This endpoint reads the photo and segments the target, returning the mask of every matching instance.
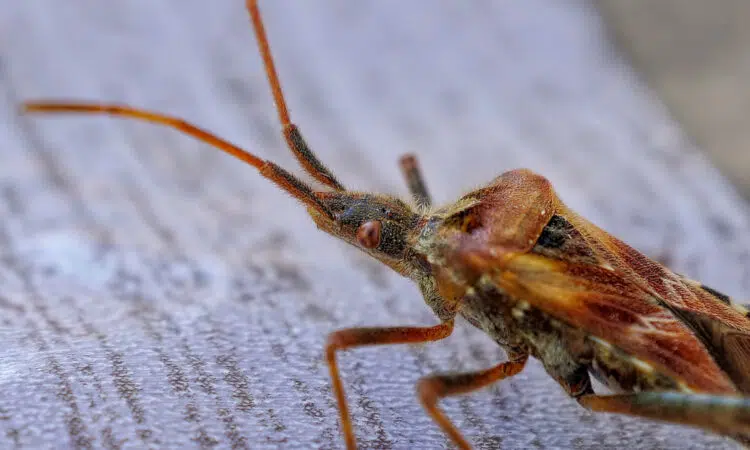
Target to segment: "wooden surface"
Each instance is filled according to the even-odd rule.
[[[122,101],[180,115],[291,169],[294,162],[283,146],[242,2],[116,0],[108,1],[3,0],[0,18],[0,145],[0,448],[341,448],[337,416],[321,351],[327,334],[343,326],[435,323],[413,285],[315,229],[302,208],[239,162],[169,130],[109,118],[19,118],[15,106],[24,98],[57,97]],[[311,144],[349,187],[406,194],[395,162],[402,152],[417,152],[434,196],[443,203],[507,170],[524,165],[550,177],[567,204],[648,254],[666,260],[675,269],[741,298],[750,290],[748,208],[671,121],[659,103],[613,49],[588,2],[541,0],[521,2],[348,1],[300,2],[269,0],[261,4],[293,115]],[[730,442],[692,429],[582,411],[534,361],[522,374],[475,395],[444,401],[446,411],[479,448],[733,448]],[[362,349],[340,357],[359,440],[363,448],[447,448],[446,439],[422,412],[413,393],[416,380],[427,373],[488,367],[505,357],[488,339],[462,322],[453,337],[429,346]]]

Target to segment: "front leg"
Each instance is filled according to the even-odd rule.
[[[674,423],[695,426],[734,438],[746,445],[750,444],[750,398],[705,394],[694,394],[678,392],[641,392],[636,393],[613,395],[605,395],[587,394],[577,399],[581,405],[593,411],[625,414]]]
[[[452,333],[454,326],[454,321],[450,320],[432,327],[399,327],[377,328],[354,328],[339,330],[330,334],[326,345],[326,358],[332,381],[334,393],[336,397],[340,413],[341,424],[347,449],[356,449],[356,441],[351,420],[349,413],[344,390],[336,360],[336,351],[363,346],[390,344],[423,343],[440,340],[447,337]]]

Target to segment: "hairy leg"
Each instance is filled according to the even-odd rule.
[[[410,154],[408,154],[401,157],[399,161],[401,169],[408,186],[410,192],[418,204],[427,207],[431,205],[431,199],[419,167],[416,157]]]
[[[738,439],[750,437],[750,398],[704,394],[695,394],[676,392],[643,392],[639,393],[612,395],[587,394],[577,399],[581,405],[593,411],[625,414],[674,423],[694,426],[706,429]]]

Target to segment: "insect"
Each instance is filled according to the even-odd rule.
[[[417,284],[427,305],[434,311],[439,324],[428,327],[349,328],[331,333],[324,350],[347,448],[356,448],[356,440],[337,363],[338,352],[362,346],[438,341],[452,334],[456,317],[461,316],[493,338],[507,352],[508,360],[480,372],[435,374],[419,380],[416,394],[427,412],[460,449],[471,446],[438,406],[441,398],[469,393],[521,372],[530,356],[539,359],[546,370],[573,399],[589,410],[624,414],[705,428],[750,445],[750,337],[749,311],[717,291],[673,273],[566,208],[546,179],[528,170],[511,170],[444,207],[433,207],[415,156],[403,156],[400,164],[414,201],[409,203],[387,195],[348,191],[316,156],[290,118],[256,0],[247,0],[247,5],[286,143],[306,173],[313,177],[317,186],[306,184],[288,171],[180,119],[123,105],[58,102],[26,102],[26,113],[100,113],[152,122],[175,128],[232,155],[256,168],[262,176],[304,204],[318,228],[355,246]],[[619,393],[598,396],[591,386],[592,375]]]

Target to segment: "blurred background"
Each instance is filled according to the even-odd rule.
[[[750,14],[750,2],[742,0],[723,0],[715,3],[698,0],[663,0],[656,2],[645,0],[601,0],[598,4],[609,30],[620,47],[682,125],[684,129],[709,156],[713,163],[740,188],[746,199],[750,194],[750,63],[750,28],[746,25]]]

